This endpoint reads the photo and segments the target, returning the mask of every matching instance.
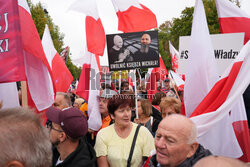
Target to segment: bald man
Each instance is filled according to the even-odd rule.
[[[195,125],[191,120],[184,116],[177,114],[172,114],[172,115],[165,117],[160,123],[156,132],[155,141],[156,154],[151,157],[144,166],[154,167],[158,167],[160,164],[160,167],[190,167],[194,165],[198,160],[204,157],[211,155],[211,153],[209,150],[205,149],[199,144],[197,142],[197,131]]]
[[[130,62],[132,57],[128,56],[130,55],[130,51],[127,49],[123,48],[123,40],[119,35],[115,35],[113,39],[113,43],[114,43],[113,47],[109,49],[109,62],[110,64],[117,63],[121,63],[129,60],[130,60]]]
[[[141,61],[158,60],[159,60],[159,57],[157,52],[151,48],[150,47],[151,42],[151,38],[149,34],[146,33],[142,35],[141,40],[141,47],[138,51],[134,53],[133,58],[133,60],[138,62]]]
[[[247,164],[237,159],[230,158],[226,157],[218,156],[209,156],[207,157],[206,157],[198,161],[194,166],[195,167],[212,167],[210,166],[215,167],[249,167],[250,165],[249,163],[247,166]]]

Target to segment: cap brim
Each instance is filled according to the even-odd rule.
[[[59,117],[59,112],[61,112],[61,110],[57,108],[52,106],[51,108],[50,106],[46,112],[46,115],[47,119],[57,124],[60,124]]]

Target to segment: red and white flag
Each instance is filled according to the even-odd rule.
[[[95,131],[98,131],[102,125],[102,121],[100,112],[99,111],[99,103],[98,99],[100,92],[99,87],[100,89],[100,67],[98,63],[99,56],[95,56],[95,55],[87,51],[87,49],[86,49],[84,57],[84,61],[82,70],[81,75],[79,79],[78,85],[75,93],[85,99],[88,103],[88,117],[89,115],[88,124],[88,128],[89,128]]]
[[[172,64],[172,68],[174,72],[178,73],[178,65],[179,57],[179,53],[174,47],[169,40],[169,47],[171,59]]]
[[[217,12],[218,14],[220,27],[221,33],[238,33],[243,32],[245,33],[245,37],[244,42],[245,44],[250,38],[250,16],[245,12],[237,6],[228,0],[215,0],[217,8]]]
[[[96,55],[101,56],[104,54],[105,44],[106,46],[106,40],[105,33],[101,20],[99,16],[97,7],[96,2],[96,0],[76,0],[69,8],[69,10],[76,11],[82,13],[84,13],[86,16],[85,20],[86,34],[87,47],[88,51]]]
[[[180,90],[184,90],[184,85],[185,83],[180,76],[176,73],[172,71],[169,72],[171,76],[171,79],[172,77],[179,91]]]
[[[240,147],[237,141],[232,124],[232,118],[229,114],[229,110],[223,116],[219,117],[214,116],[214,119],[220,120],[215,123],[211,119],[205,122],[211,126],[205,130],[200,130],[207,125],[198,119],[197,120],[198,116],[203,117],[204,112],[197,113],[196,108],[201,102],[217,81],[218,77],[215,59],[212,45],[211,40],[208,29],[204,8],[202,0],[197,0],[194,13],[192,29],[191,40],[188,69],[186,75],[186,80],[184,90],[184,100],[186,113],[189,117],[190,115],[198,128],[198,142],[210,150],[213,154],[237,158],[241,156],[242,152]],[[207,104],[218,97],[218,94],[214,94],[213,98],[208,101],[207,100]],[[209,106],[206,106],[203,111],[207,109],[209,110]],[[226,95],[226,92],[222,92],[222,94]],[[238,110],[238,112],[243,112]]]
[[[189,117],[202,100],[207,94],[213,86],[218,79],[219,78],[212,44],[208,28],[203,4],[200,0],[196,0],[196,4],[194,12],[193,19],[191,37],[190,44],[189,61],[187,65],[187,68],[185,76],[184,99],[186,115]]]
[[[146,83],[147,81],[146,87],[148,94],[148,99],[151,100],[152,100],[154,94],[158,92],[159,90],[157,89],[159,85],[157,85],[157,82],[161,84],[163,84],[162,83],[166,77],[166,76],[168,73],[168,72],[161,56],[162,55],[159,55],[160,65],[160,67],[153,68],[149,68],[146,77]]]
[[[30,93],[32,100],[39,112],[46,109],[52,105],[54,101],[55,87],[53,83],[53,78],[52,71],[49,64],[44,52],[40,38],[34,23],[26,0],[18,0],[18,4],[20,24],[21,30],[22,44],[24,57],[25,67],[28,89]]]
[[[42,43],[44,50],[46,56],[50,66],[52,70],[53,77],[55,82],[56,90],[56,92],[67,92],[68,88],[69,90],[70,85],[73,80],[73,77],[62,59],[60,57],[54,46],[53,41],[50,34],[48,26],[46,24],[42,40]]]
[[[118,30],[125,32],[133,32],[144,31],[152,29],[157,27],[157,20],[155,14],[149,9],[145,6],[141,4],[140,4],[138,0],[112,0],[113,5],[115,9],[116,13],[118,17]]]
[[[17,1],[15,0],[0,0],[0,35],[0,83],[22,81],[26,80],[25,75],[24,63],[24,59],[22,49],[22,43],[21,39],[20,30],[19,17]]]
[[[250,40],[243,48],[235,61],[231,65],[218,82],[214,86],[209,93],[199,105],[195,110],[191,116],[193,121],[198,125],[198,133],[200,136],[205,135],[207,131],[212,128],[217,123],[226,116],[230,115],[231,118],[234,123],[233,124],[234,130],[241,147],[244,154],[241,160],[243,160],[246,162],[250,162],[250,140],[248,127],[246,115],[246,112],[244,111],[244,105],[241,105],[242,100],[242,96],[245,90],[250,83],[250,75],[246,75],[250,72]],[[240,105],[241,108],[243,106],[242,110],[235,110],[236,105]],[[233,147],[233,143],[229,143],[229,147]],[[215,146],[223,143],[214,143]],[[228,142],[229,138],[228,138],[223,142]],[[228,124],[223,127],[230,126],[230,124]]]

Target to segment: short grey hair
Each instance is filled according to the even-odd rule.
[[[1,147],[0,156],[0,166],[4,166],[8,163],[14,160],[19,162],[28,167],[46,167],[51,166],[52,160],[52,147],[49,138],[49,134],[47,129],[43,126],[39,115],[35,113],[29,109],[25,108],[14,108],[8,109],[0,110],[0,149]]]
[[[62,92],[57,92],[56,95],[62,95],[64,98],[64,104],[67,108],[68,107],[72,106],[71,99],[70,95],[66,93]]]
[[[193,143],[197,142],[197,129],[195,124],[190,120],[191,122],[191,126],[190,135],[189,135],[187,143],[189,144],[193,144]]]

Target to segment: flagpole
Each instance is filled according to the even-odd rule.
[[[136,71],[138,70],[133,70],[134,72],[134,77],[135,85],[134,83],[135,87],[135,99],[136,113],[136,119],[139,119],[138,112],[138,107],[137,98],[138,100],[137,93],[137,88],[136,75]]]
[[[177,87],[177,86],[174,80],[172,75],[170,71],[170,75],[171,83],[173,83],[174,81],[174,86],[173,87],[179,100],[181,100],[178,94],[178,92],[175,87]]]
[[[22,102],[22,107],[28,107],[27,92],[27,85],[26,81],[21,81],[21,88]]]
[[[119,71],[119,92],[121,95],[121,71]]]

